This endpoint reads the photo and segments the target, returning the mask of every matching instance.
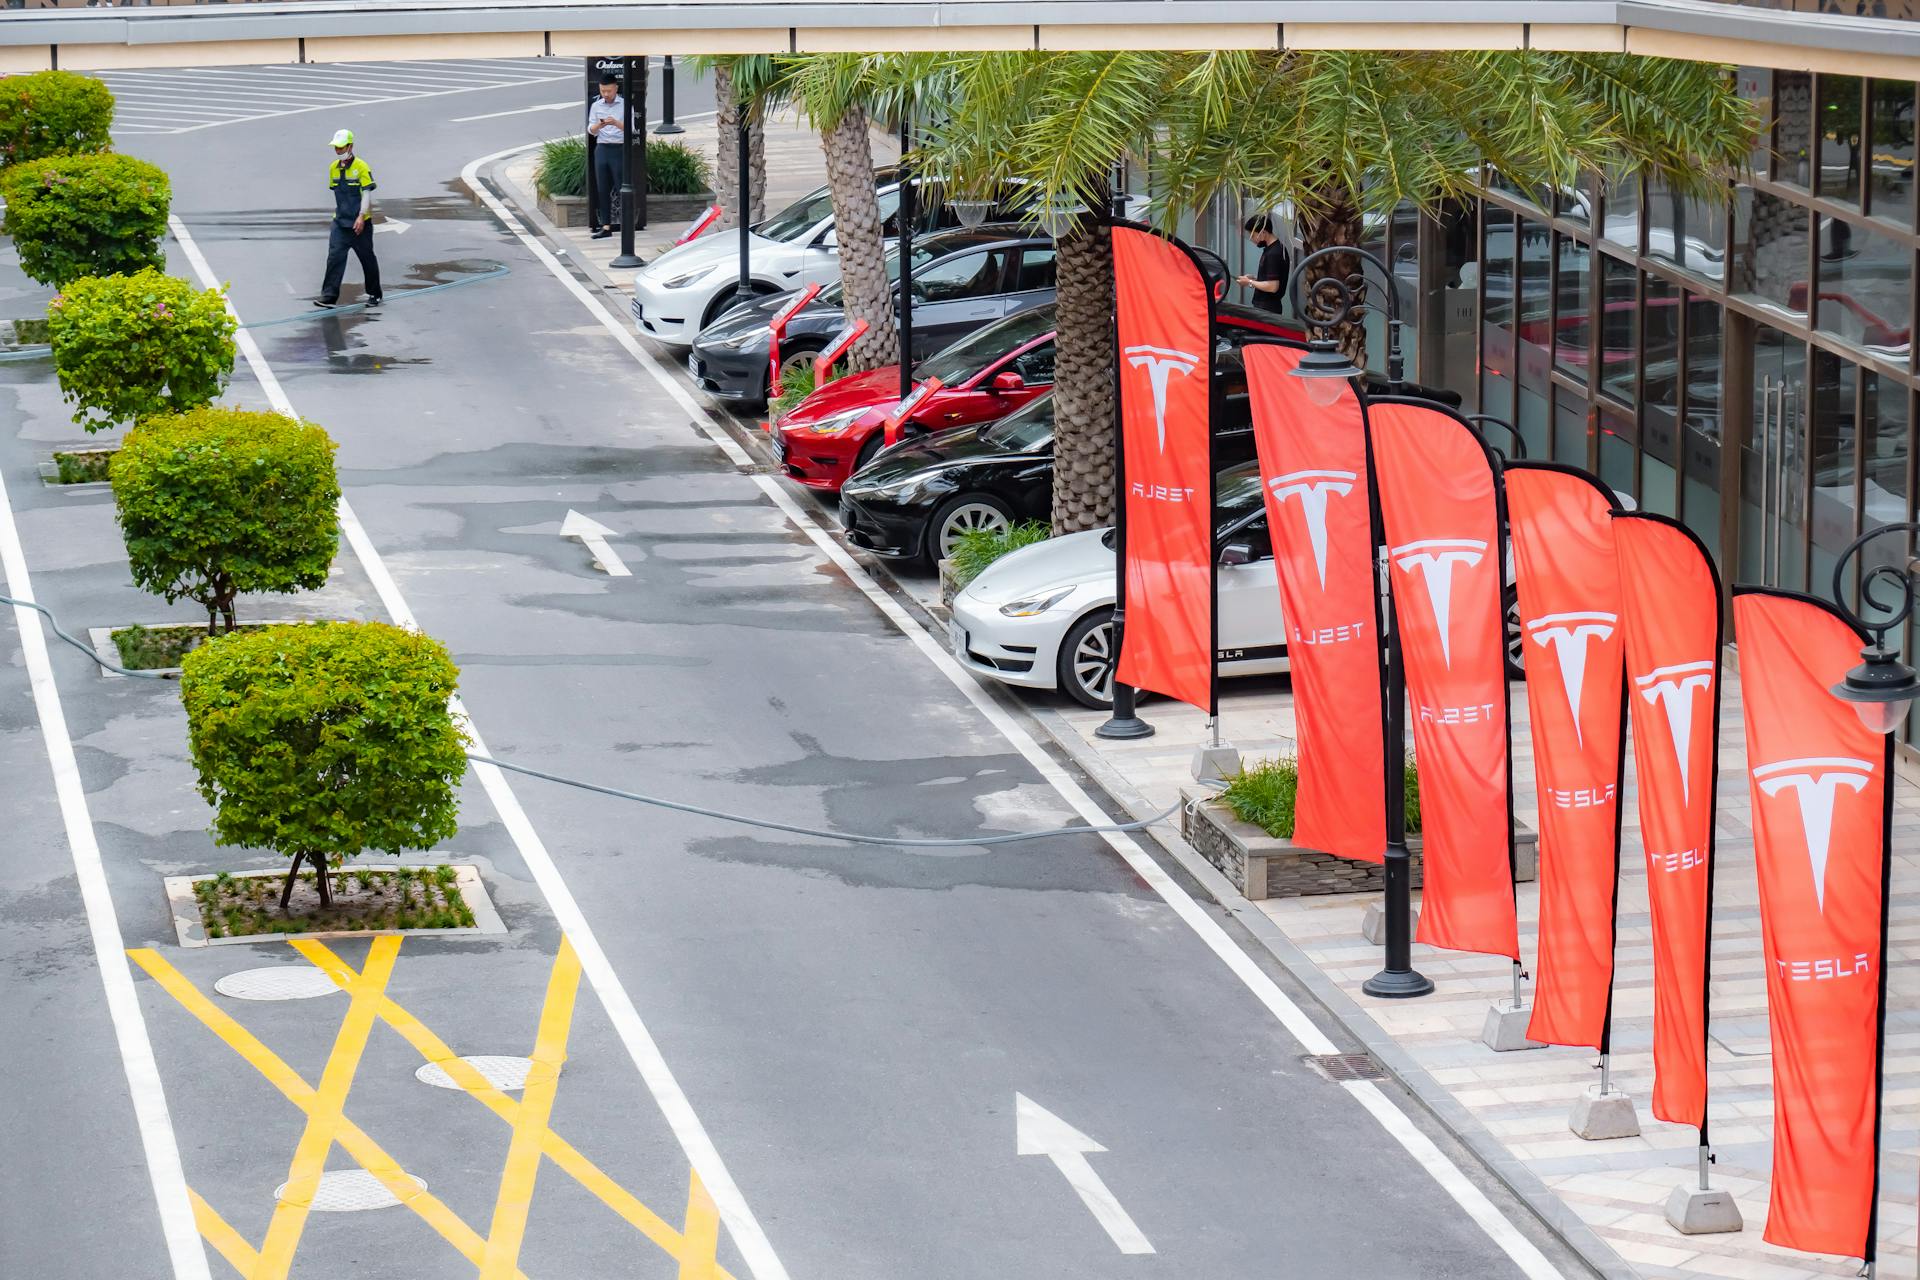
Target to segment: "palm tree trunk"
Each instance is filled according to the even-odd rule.
[[[723,212],[719,227],[735,228],[742,203],[738,190],[737,133],[740,106],[734,101],[732,70],[724,64],[713,68],[718,140],[714,177],[714,191]],[[749,223],[761,221],[765,216],[766,174],[764,124],[756,112],[749,120],[749,190],[746,205]]]
[[[877,196],[867,112],[857,106],[846,111],[834,127],[822,133],[821,138],[833,207],[845,312],[848,321],[866,320],[870,329],[849,353],[849,371],[855,372],[891,364],[901,357],[890,281],[885,269],[883,221]]]
[[[1057,245],[1055,415],[1052,523],[1055,534],[1099,527],[1112,522],[1116,463],[1114,335],[1115,294],[1110,229],[1102,219],[1090,218]]]
[[[1303,202],[1298,208],[1303,257],[1324,248],[1335,246],[1361,246],[1364,235],[1364,219],[1353,192],[1343,183],[1334,180],[1319,188],[1313,201]],[[1314,290],[1319,281],[1331,277],[1342,279],[1356,287],[1355,302],[1365,301],[1366,282],[1358,257],[1336,253],[1309,265],[1303,287],[1309,315],[1321,314],[1325,304],[1316,307]],[[1344,318],[1330,328],[1342,352],[1358,366],[1365,368],[1366,336],[1363,324],[1356,318]]]

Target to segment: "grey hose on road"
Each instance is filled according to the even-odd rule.
[[[469,752],[467,760],[549,782],[646,805],[762,829],[859,845],[901,848],[967,848],[1005,845],[1072,835],[1140,832],[1169,818],[1182,807],[1179,801],[1149,818],[1121,823],[1072,825],[991,836],[938,838],[895,837],[833,831],[755,817],[597,784]],[[0,595],[0,604],[30,608],[45,616],[55,635],[105,669],[130,677],[152,679],[178,679],[177,673],[129,669],[106,660],[89,645],[66,633],[50,610],[37,603]]]

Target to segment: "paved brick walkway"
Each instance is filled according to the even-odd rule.
[[[1795,1253],[1762,1243],[1771,1150],[1771,1066],[1738,676],[1729,670],[1723,711],[1711,995],[1710,1116],[1718,1161],[1713,1181],[1735,1194],[1747,1226],[1737,1235],[1685,1237],[1668,1227],[1662,1209],[1669,1190],[1695,1176],[1695,1130],[1654,1120],[1646,1106],[1651,1091],[1652,947],[1630,756],[1625,797],[1612,1074],[1639,1108],[1642,1137],[1589,1143],[1572,1135],[1566,1121],[1576,1096],[1597,1078],[1594,1054],[1556,1047],[1496,1055],[1479,1040],[1487,1006],[1510,993],[1510,968],[1504,959],[1415,947],[1414,965],[1438,983],[1436,995],[1412,1002],[1379,1001],[1363,995],[1359,985],[1379,967],[1380,951],[1359,936],[1361,914],[1371,896],[1278,899],[1257,904],[1309,958],[1642,1276],[1662,1278],[1730,1277],[1739,1280],[1802,1280],[1858,1274],[1858,1261]],[[1920,827],[1920,786],[1907,776],[1896,784],[1879,1273],[1882,1279],[1915,1275],[1916,1191],[1920,1178]],[[1074,708],[1060,713],[1082,750],[1096,754],[1157,809],[1176,800],[1205,724],[1198,712],[1155,698],[1142,709],[1159,734],[1142,742],[1112,743],[1091,736],[1104,716]],[[1223,699],[1222,729],[1248,762],[1286,752],[1293,736],[1292,701],[1283,679],[1232,684]],[[1514,686],[1515,803],[1521,820],[1538,825],[1523,688]],[[1533,955],[1537,922],[1537,887],[1522,884],[1519,895],[1523,953]]]

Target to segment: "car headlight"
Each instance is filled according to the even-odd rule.
[[[718,341],[713,344],[718,347],[734,350],[739,350],[757,341],[765,339],[770,334],[770,327],[762,325]]]
[[[684,288],[712,274],[717,268],[717,264],[709,264],[662,281],[660,287],[668,289]]]
[[[846,430],[853,422],[867,411],[865,408],[858,408],[833,415],[818,422],[804,425],[801,429],[816,435],[836,435]]]
[[[1067,587],[1043,596],[1033,596],[1001,605],[999,611],[1005,617],[1029,617],[1045,612],[1061,602],[1071,594],[1073,588]]]

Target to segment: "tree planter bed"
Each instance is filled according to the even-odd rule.
[[[55,451],[50,460],[40,464],[38,469],[42,480],[51,485],[66,487],[92,485],[106,485],[110,480],[111,461],[118,447],[113,447],[64,450]]]
[[[1182,835],[1200,855],[1226,875],[1247,899],[1380,892],[1385,881],[1381,865],[1360,862],[1300,846],[1241,820],[1210,791],[1183,789]],[[1515,874],[1520,882],[1532,882],[1537,876],[1537,835],[1523,824],[1515,822]],[[1421,837],[1415,834],[1408,837],[1413,886],[1422,884]]]
[[[645,199],[648,224],[688,222],[703,213],[715,202],[711,191],[686,195],[669,195],[649,193]],[[592,225],[584,196],[542,195],[537,197],[538,210],[559,228],[586,227]]]
[[[205,624],[196,623],[157,623],[88,628],[88,637],[95,653],[101,658],[127,668],[176,675],[180,673],[179,657],[207,639]],[[130,660],[115,637],[125,638],[132,632],[144,633],[139,641],[152,655],[153,666]],[[303,618],[299,619],[276,619],[241,622],[235,629],[236,633],[277,626],[304,625],[336,619]],[[127,678],[103,667],[98,670],[106,678]]]
[[[469,864],[382,862],[350,865],[330,871],[335,907],[320,909],[312,872],[304,872],[295,889],[289,913],[277,907],[287,868],[209,875],[167,877],[164,883],[179,946],[196,947],[303,939],[330,939],[390,933],[455,938],[503,934],[507,930],[491,903],[477,868]],[[413,916],[402,916],[396,906],[402,870],[408,873]],[[238,907],[238,927],[230,930],[226,906]],[[427,924],[436,914],[440,919],[465,921],[448,925]],[[364,890],[357,881],[363,875],[373,882]],[[422,871],[429,885],[417,883]],[[451,884],[440,883],[450,872]]]

